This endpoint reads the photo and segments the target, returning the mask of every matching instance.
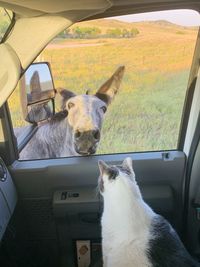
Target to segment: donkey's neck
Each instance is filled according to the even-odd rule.
[[[67,117],[59,119],[55,118],[51,118],[53,119],[48,123],[44,125],[41,125],[38,131],[38,133],[48,147],[49,155],[51,157],[61,157],[72,156],[77,155],[77,154],[73,147],[72,140],[72,131],[67,119]]]

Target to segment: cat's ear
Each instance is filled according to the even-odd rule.
[[[128,158],[125,158],[122,164],[122,167],[127,170],[131,172],[132,173],[134,173],[132,165],[132,159],[130,157],[126,157]]]
[[[99,159],[98,164],[101,176],[105,173],[108,172],[109,168],[109,167],[104,161],[100,160]]]

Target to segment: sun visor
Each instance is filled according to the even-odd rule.
[[[62,13],[63,12],[77,10],[98,10],[105,9],[111,6],[111,1],[107,0],[78,0],[74,1],[52,0],[42,0],[38,1],[34,0],[14,0],[16,1],[10,0],[2,0],[4,1],[0,1],[0,2],[4,3],[4,7],[7,3],[11,9],[12,4],[19,12],[20,8],[20,6],[23,10],[25,8],[30,10],[42,12],[48,14]]]
[[[34,17],[30,18],[21,18],[17,20],[12,31],[10,35],[6,41],[14,50],[19,58],[23,69],[26,69],[38,55],[49,42],[61,31],[70,26],[72,22],[65,18],[56,16],[45,15],[45,16]]]
[[[21,70],[20,62],[19,59],[16,54],[11,47],[7,44],[1,44],[0,47],[0,59],[1,57],[0,64],[0,107],[4,103],[11,93],[16,86],[18,82],[20,76]]]

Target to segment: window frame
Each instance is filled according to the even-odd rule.
[[[197,83],[198,78],[198,74],[200,67],[200,25],[199,27],[194,51],[190,73],[187,88],[184,103],[181,120],[179,131],[178,142],[177,148],[182,151],[184,150],[184,149],[186,138],[187,131],[189,123],[190,117],[192,104],[196,85]]]
[[[190,113],[193,99],[196,82],[196,80],[192,84],[191,81],[193,81],[195,76],[196,76],[200,66],[199,62],[200,60],[200,54],[198,58],[198,56],[200,49],[200,27],[199,27],[193,56],[190,71],[189,78],[186,91],[183,107],[181,117],[177,142],[177,147],[173,149],[160,150],[156,150],[150,151],[149,150],[141,151],[121,152],[117,153],[99,154],[91,155],[94,156],[115,155],[119,154],[138,153],[145,153],[162,152],[162,151],[167,153],[169,151],[184,151],[184,147],[187,129],[190,117]],[[29,126],[25,133],[19,138],[19,144],[18,142],[14,142],[15,144],[18,143],[16,148],[18,151],[18,155],[36,132],[38,127],[35,123],[31,125],[27,125]],[[30,65],[26,68],[26,69],[22,71],[21,78]],[[7,101],[7,113],[9,110],[9,115],[11,118],[9,107]],[[73,158],[77,156],[70,156],[68,157],[61,157],[60,159],[65,158]],[[13,15],[12,19],[15,23],[15,13],[13,13]],[[49,159],[45,159],[43,160],[53,159],[58,159],[60,158],[47,158]],[[10,119],[13,132],[14,132],[12,122]],[[25,160],[20,160],[21,161],[29,161],[29,159]],[[87,19],[83,21],[91,21],[91,19],[87,20]],[[33,159],[36,160],[42,160],[44,159]],[[199,11],[193,9],[193,10],[198,12],[199,14]],[[17,159],[18,161],[20,159],[18,157]],[[11,30],[9,30],[8,35],[10,31]],[[37,62],[35,63],[39,63],[41,62]]]

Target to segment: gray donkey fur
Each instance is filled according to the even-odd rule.
[[[108,106],[111,102],[117,92],[118,92],[125,68],[124,66],[120,66],[112,76],[98,90],[95,95],[76,95],[72,92],[65,89],[58,89],[57,91],[62,97],[62,111],[57,113],[48,121],[39,124],[35,134],[20,153],[20,159],[36,159],[53,158],[71,156],[86,155],[95,154],[100,138],[100,133],[104,116]]]

